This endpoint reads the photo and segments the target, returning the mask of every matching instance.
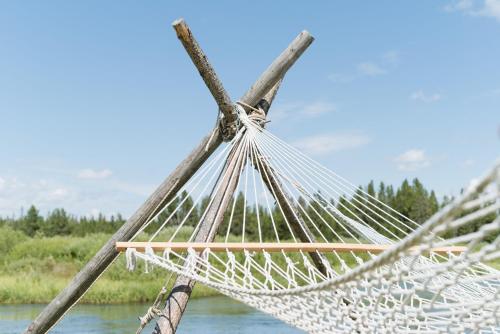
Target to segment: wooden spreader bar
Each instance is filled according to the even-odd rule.
[[[144,252],[147,247],[151,247],[155,252],[163,251],[168,248],[174,251],[186,251],[190,248],[200,252],[208,248],[214,252],[223,252],[227,251],[238,252],[246,250],[251,251],[282,252],[280,251],[293,252],[303,251],[306,252],[314,252],[316,251],[324,253],[333,251],[340,252],[364,252],[379,253],[385,251],[393,245],[360,244],[344,243],[247,243],[234,243],[212,242],[207,243],[199,242],[116,242],[116,250],[123,253],[128,248],[134,248],[138,251]],[[432,252],[445,254],[450,252],[455,253],[460,253],[465,251],[467,247],[459,246],[448,246],[432,248]]]

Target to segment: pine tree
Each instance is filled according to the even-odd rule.
[[[385,190],[386,204],[392,207],[394,207],[395,195],[395,193],[392,185],[388,185]]]
[[[377,195],[377,199],[385,204],[388,204],[387,201],[386,187],[384,183],[385,182],[380,182],[379,187],[379,189]]]
[[[379,230],[382,228],[375,223],[379,221],[380,210],[378,209],[380,205],[377,202],[374,182],[372,179],[369,183],[366,189],[367,196],[366,194],[363,203],[366,207],[364,208],[365,220],[368,224],[372,226],[374,229]]]
[[[436,196],[434,190],[432,190],[429,196],[429,200],[428,198],[430,209],[430,214],[432,215],[436,213],[439,209],[439,204]]]
[[[409,217],[410,215],[411,208],[413,197],[413,193],[412,188],[407,180],[405,179],[400,187],[397,191],[392,204],[392,207],[403,215]]]
[[[412,181],[410,202],[408,203],[409,209],[408,217],[413,220],[419,223],[423,223],[432,215],[430,203],[428,199],[428,194],[420,181],[416,178]]]
[[[20,228],[26,235],[31,236],[31,237],[35,235],[38,230],[40,230],[41,224],[43,223],[43,219],[39,214],[39,212],[34,205],[31,205],[26,215],[21,219],[20,224]]]
[[[56,209],[50,213],[47,218],[43,227],[43,231],[44,235],[50,236],[59,235],[67,235],[71,233],[71,225],[70,218],[64,209]]]

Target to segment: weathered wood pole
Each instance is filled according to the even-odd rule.
[[[269,108],[285,73],[312,42],[313,38],[306,32],[302,32],[289,46],[271,65],[244,96],[241,101],[254,107],[259,103]],[[179,276],[175,282],[162,313],[158,320],[153,333],[160,334],[175,333],[186,307],[195,282],[185,277]],[[213,212],[210,216],[211,220],[205,218],[195,239],[207,242],[212,241],[218,226],[222,221],[231,197],[236,189],[237,181],[226,186],[223,193],[215,195],[219,198],[213,200],[214,208],[210,208],[209,212]],[[173,27],[178,31],[184,32],[177,34],[183,45],[200,72],[206,73],[205,69],[208,62],[201,49],[194,39],[192,33],[184,28],[185,22],[176,20]],[[216,85],[221,96],[227,95],[220,92],[223,88],[220,82]],[[266,94],[264,99],[259,100],[256,94]],[[197,46],[190,46],[194,42]],[[175,27],[180,24],[181,28]]]
[[[191,152],[163,182],[137,211],[127,221],[80,271],[72,280],[65,289],[58,294],[42,311],[26,330],[25,333],[45,333],[76,303],[119,254],[115,248],[115,242],[120,241],[129,241],[139,229],[161,208],[164,203],[169,202],[206,160],[217,148],[222,143],[222,136],[219,128],[217,127],[204,137],[200,144]],[[253,105],[268,91],[259,96],[255,95],[263,90],[261,86],[273,87],[311,43],[314,39],[308,33],[302,32],[261,76],[241,101]]]
[[[224,173],[224,179],[220,188],[207,211],[206,215],[200,225],[200,229],[195,238],[195,242],[209,243],[213,241],[216,231],[222,222],[231,198],[237,188],[239,173],[244,167],[245,161],[230,161],[234,158],[229,156],[226,162],[228,167]],[[196,282],[188,277],[178,276],[166,301],[165,306],[157,321],[153,334],[174,334],[177,329],[188,303],[192,291]],[[277,201],[282,206],[284,215],[301,241],[310,243],[315,241],[314,236],[301,218],[288,195],[287,195],[272,169],[267,163],[260,158],[260,151],[257,161],[264,182]],[[283,79],[280,79],[256,106],[265,116],[267,114]],[[322,261],[322,255],[312,250],[309,254],[319,271],[326,275],[326,269]],[[239,172],[235,178],[235,171]]]
[[[195,242],[212,242],[219,227],[223,220],[231,199],[238,185],[238,181],[241,171],[245,166],[247,155],[236,155],[242,150],[237,146],[234,154],[228,156],[223,178],[217,194],[215,194],[211,204],[206,210],[206,214],[200,224],[200,228],[195,238]],[[178,276],[166,301],[162,314],[158,319],[153,333],[158,334],[175,333],[186,308],[193,288],[196,282],[184,276]],[[281,80],[279,80],[259,103],[259,105],[266,105],[268,110],[280,86]],[[242,146],[241,142],[236,145]],[[234,159],[235,155],[239,159]]]
[[[236,110],[228,94],[224,88],[214,69],[209,62],[203,51],[194,37],[190,29],[184,19],[177,19],[172,25],[177,35],[200,74],[206,85],[215,99],[223,115],[222,124],[223,138],[227,140],[232,138],[235,134],[237,130],[237,115]]]
[[[228,156],[218,192],[214,196],[210,205],[206,210],[198,231],[195,238],[195,242],[210,242],[214,239],[215,233],[224,218],[224,213],[230,202],[238,183],[239,175],[246,161],[246,157],[242,152],[244,149],[244,144],[241,140],[235,145],[233,154]],[[158,319],[153,333],[175,333],[188,303],[193,288],[196,282],[184,276],[177,276],[176,280],[168,297],[164,308],[162,314]]]
[[[289,223],[294,233],[302,242],[311,243],[316,243],[316,238],[303,219],[298,209],[294,205],[292,198],[287,194],[273,169],[262,156],[261,152],[257,150],[257,155],[256,160],[254,157],[254,163],[256,163],[262,179],[267,188],[282,209],[282,213]],[[311,257],[316,268],[322,273],[326,275],[327,271],[322,261],[323,257],[319,252],[314,251],[309,253],[310,258]]]

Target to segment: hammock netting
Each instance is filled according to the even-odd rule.
[[[500,256],[500,204],[499,195],[500,173],[498,164],[481,178],[474,181],[460,195],[424,223],[419,224],[402,215],[384,203],[308,157],[261,127],[258,120],[249,118],[239,107],[241,128],[233,140],[219,149],[172,200],[164,204],[137,234],[133,241],[148,241],[144,249],[128,248],[126,252],[128,269],[133,269],[137,259],[189,278],[308,332],[315,333],[500,333],[500,272],[491,265]],[[209,236],[203,241],[223,243],[307,243],[312,244],[331,243],[388,246],[382,252],[336,249],[325,251],[284,250],[271,252],[266,250],[214,251],[209,248],[177,250],[169,248],[159,251],[147,246],[151,242],[161,241],[171,243],[200,241],[201,232]],[[436,252],[439,247],[466,246],[462,252]]]

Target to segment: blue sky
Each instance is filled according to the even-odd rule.
[[[72,2],[63,1],[1,2],[0,15],[0,215],[19,215],[20,208],[35,204],[45,213],[58,206],[78,215],[120,212],[129,216],[214,124],[217,107],[171,28],[171,22],[180,16],[186,19],[233,99],[240,97],[266,67],[301,30],[307,29],[317,40],[288,73],[270,113],[270,130],[356,184],[365,184],[372,179],[397,185],[405,178],[417,177],[440,195],[455,194],[474,177],[485,171],[499,155],[500,97],[500,0],[463,1],[291,2],[287,1],[149,2],[118,1]]]

